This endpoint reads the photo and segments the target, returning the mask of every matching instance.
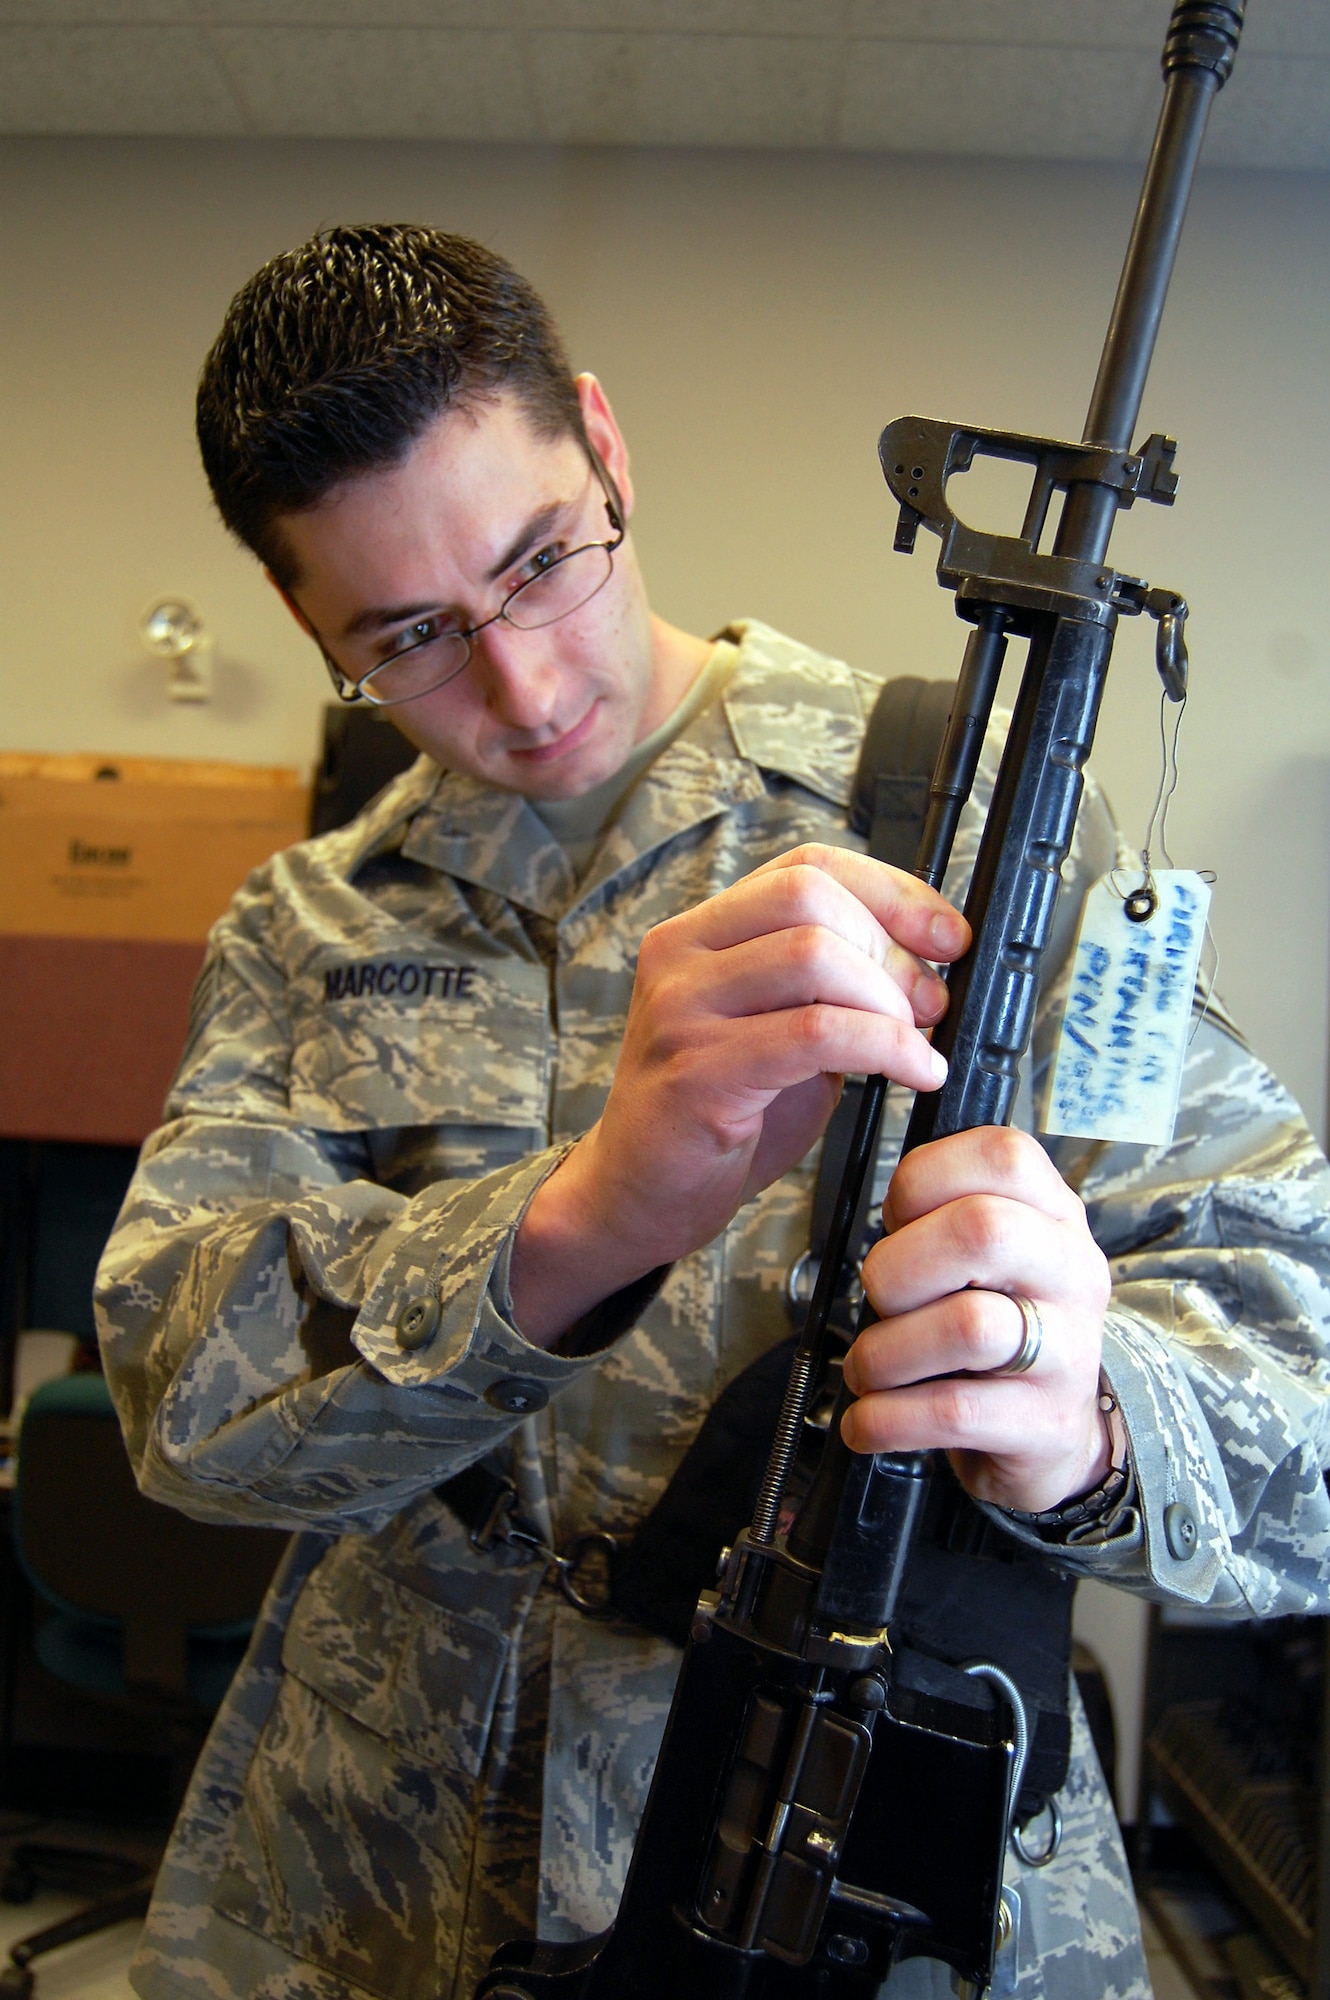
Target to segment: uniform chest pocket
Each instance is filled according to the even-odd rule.
[[[215,1907],[299,1959],[333,1973],[353,1991],[386,1997],[448,1993],[462,1929],[479,1786],[508,1649],[504,1638],[339,1552],[313,1572],[297,1602],[282,1648],[283,1681],[246,1777],[243,1800],[215,1898]]]
[[[293,987],[294,1015],[289,1107],[300,1121],[321,1130],[367,1130],[440,1125],[545,1128],[551,1064],[548,977],[542,966],[517,959],[458,956],[409,948],[359,957],[332,951],[317,959]]]

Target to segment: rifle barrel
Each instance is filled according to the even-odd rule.
[[[1212,0],[1178,0],[1162,55],[1165,94],[1081,440],[1130,452],[1211,104],[1230,72],[1241,31],[1244,0],[1215,5]],[[1118,502],[1113,490],[1082,483],[1068,495],[1053,552],[1096,562],[1105,556]]]

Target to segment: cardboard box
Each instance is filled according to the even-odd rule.
[[[305,837],[310,789],[292,769],[166,759],[0,753],[0,934],[201,942],[249,871],[281,848]]]
[[[0,1135],[104,1143],[137,1143],[159,1122],[163,1099],[184,1042],[189,998],[208,930],[251,868],[306,834],[309,791],[293,770],[175,760],[0,754]]]

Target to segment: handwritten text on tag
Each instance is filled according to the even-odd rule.
[[[1122,893],[1105,877],[1091,888],[1083,910],[1068,998],[1055,1055],[1044,1128],[1048,1133],[1159,1145],[1172,1139],[1210,893],[1209,885],[1192,871],[1166,870],[1153,875],[1158,905],[1144,923],[1129,920]]]

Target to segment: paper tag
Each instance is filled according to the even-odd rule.
[[[1153,875],[1159,905],[1145,922],[1130,921],[1122,893],[1108,876],[1093,884],[1084,904],[1069,992],[1057,1046],[1043,1129],[1050,1134],[1160,1145],[1172,1140],[1210,894],[1209,885],[1194,871],[1164,870]]]

